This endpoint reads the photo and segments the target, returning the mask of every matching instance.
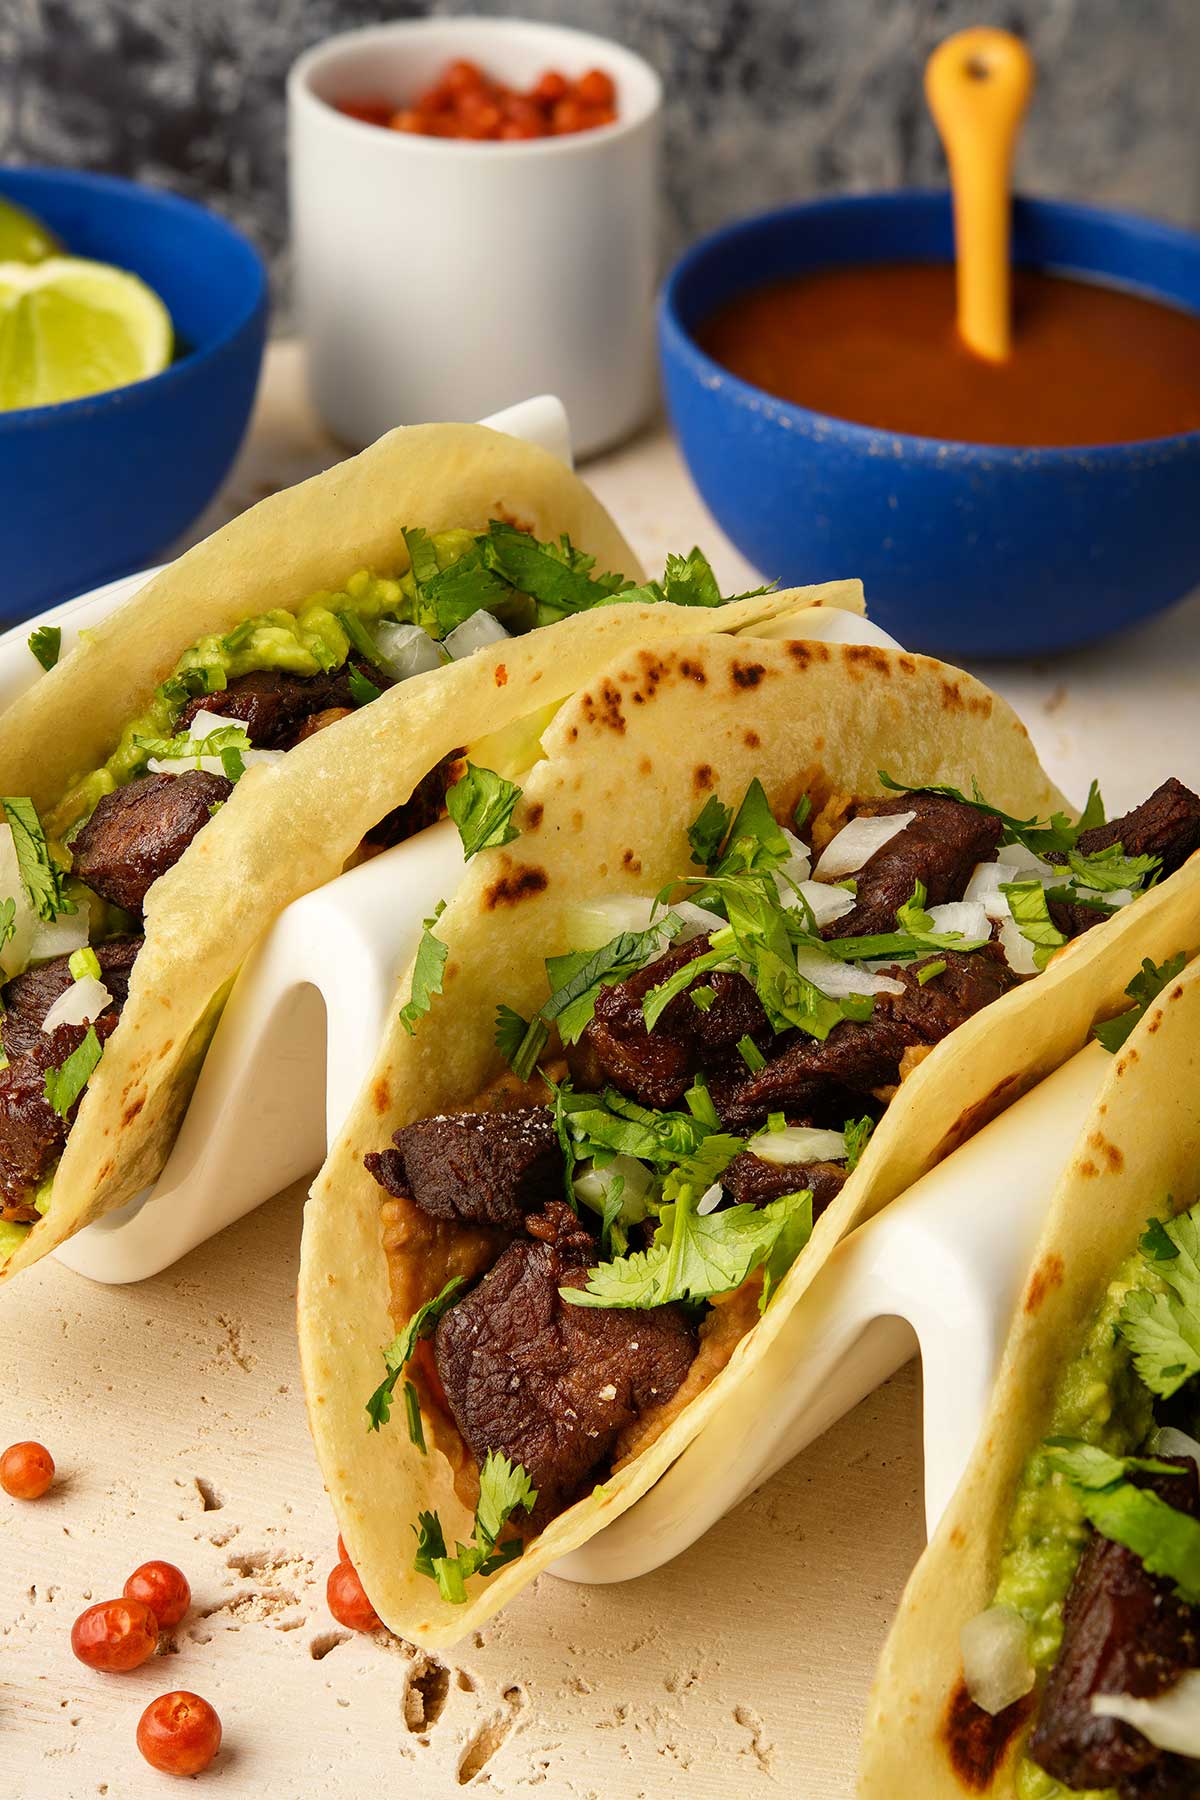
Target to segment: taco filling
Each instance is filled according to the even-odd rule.
[[[756,779],[734,812],[712,796],[688,832],[694,870],[656,896],[603,899],[567,915],[572,951],[546,960],[549,997],[530,1021],[501,1003],[495,1038],[511,1069],[464,1111],[411,1122],[364,1162],[383,1190],[382,1224],[396,1339],[384,1352],[387,1375],[366,1408],[373,1428],[387,1423],[399,1381],[412,1440],[424,1450],[427,1422],[465,1505],[476,1508],[475,1542],[450,1556],[436,1512],[419,1515],[417,1565],[451,1602],[466,1599],[466,1577],[495,1571],[556,1514],[647,1447],[727,1363],[852,1171],[900,1084],[943,1037],[1044,966],[1057,947],[1100,922],[1177,866],[1200,844],[1200,798],[1172,780],[1127,817],[1107,823],[1094,791],[1081,821],[1018,819],[951,789],[910,789],[883,776],[894,799],[825,794],[780,825]],[[445,954],[429,923],[402,1021],[410,1031],[438,991]]]
[[[973,1699],[994,1714],[1036,1692],[1032,1727],[1015,1779],[1020,1800],[1059,1800],[1082,1793],[1094,1800],[1186,1800],[1200,1792],[1200,1440],[1200,1210],[1199,1206],[1174,1219],[1152,1220],[1135,1253],[1116,1271],[1079,1353],[1059,1380],[1048,1437],[1027,1462],[1016,1497],[993,1606],[963,1632],[965,1677]]]
[[[0,1265],[49,1205],[54,1173],[87,1083],[125,1002],[147,895],[229,797],[248,765],[277,763],[291,749],[401,682],[509,637],[602,604],[661,601],[710,607],[723,603],[711,570],[699,551],[669,559],[664,581],[638,585],[602,572],[566,538],[542,543],[515,523],[493,520],[486,531],[404,529],[410,567],[394,578],[360,570],[339,593],[317,592],[297,607],[250,616],[223,635],[205,635],[187,649],[101,766],[76,775],[42,821],[29,798],[6,797],[0,835],[0,971],[4,975],[0,1098]],[[362,855],[398,843],[442,816],[456,757],[430,771],[410,797],[365,834]],[[44,666],[53,666],[59,639],[36,632],[30,646]]]

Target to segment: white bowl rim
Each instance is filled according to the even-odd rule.
[[[299,56],[289,70],[286,89],[290,106],[354,134],[370,134],[367,140],[391,146],[384,154],[418,156],[538,156],[578,154],[607,145],[641,128],[661,111],[664,85],[656,69],[638,53],[608,38],[570,26],[532,20],[480,15],[399,19],[360,27],[328,37]],[[391,130],[346,115],[316,91],[313,81],[349,52],[420,40],[445,40],[448,53],[463,54],[463,41],[477,40],[482,33],[543,47],[545,58],[552,61],[556,50],[586,51],[593,62],[630,88],[614,123],[560,136],[512,141],[437,138]]]

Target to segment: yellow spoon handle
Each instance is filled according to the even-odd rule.
[[[1017,134],[1033,88],[1035,73],[1031,56],[1022,41],[1002,30],[978,27],[949,36],[929,57],[925,74],[926,97],[946,151],[952,185],[957,265],[957,314],[959,334],[969,349],[990,361],[1006,360],[1011,348],[1011,304],[1009,251],[1011,162]]]

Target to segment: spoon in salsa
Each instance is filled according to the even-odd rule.
[[[956,252],[957,327],[964,344],[975,354],[992,362],[1005,362],[1012,348],[1012,315],[1010,256],[1011,168],[1016,139],[1034,86],[1035,68],[1028,49],[1016,36],[998,29],[977,26],[946,38],[931,54],[925,70],[925,94],[946,153],[952,188]]]

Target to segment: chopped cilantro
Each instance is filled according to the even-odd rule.
[[[759,1073],[766,1065],[766,1059],[755,1043],[752,1037],[747,1034],[737,1042],[736,1048],[743,1061],[751,1073]]]
[[[463,847],[464,857],[468,860],[482,850],[501,847],[515,840],[521,833],[510,821],[522,789],[489,769],[479,767],[468,761],[465,774],[446,792],[447,811],[458,828]]]
[[[710,795],[700,813],[687,830],[692,862],[706,868],[713,868],[732,821],[732,813],[716,795]]]
[[[623,932],[593,952],[572,952],[545,960],[551,995],[540,1011],[545,1022],[556,1022],[564,1044],[574,1044],[591,1020],[599,990],[638,970],[677,935],[683,924],[677,915],[670,913],[644,932]]]
[[[875,1122],[869,1117],[865,1116],[855,1120],[846,1121],[843,1132],[846,1148],[846,1156],[845,1165],[847,1174],[852,1172],[859,1162],[874,1130]]]
[[[411,1380],[405,1380],[403,1394],[407,1425],[410,1441],[424,1454],[427,1450],[417,1389]]]
[[[427,532],[421,528],[409,527],[403,529],[402,535],[409,555],[411,571],[418,590],[436,578],[441,571],[433,544]]]
[[[1046,1440],[1046,1461],[1052,1470],[1062,1475],[1077,1487],[1089,1490],[1103,1489],[1121,1481],[1131,1472],[1174,1473],[1172,1465],[1155,1459],[1117,1456],[1083,1440],[1064,1436],[1055,1436]]]
[[[485,538],[479,539],[484,567],[500,575],[512,588],[531,596],[539,604],[538,624],[543,624],[570,613],[589,609],[610,599],[623,585],[623,578],[612,573],[597,577],[592,573],[595,559],[575,549],[564,534],[557,543],[539,541],[514,526],[493,519]]]
[[[47,1102],[62,1119],[66,1120],[71,1109],[81,1094],[102,1055],[102,1047],[93,1025],[89,1024],[83,1040],[67,1057],[61,1066],[45,1073],[44,1092]]]
[[[1119,1330],[1132,1355],[1137,1373],[1150,1392],[1163,1399],[1169,1398],[1190,1378],[1200,1372],[1200,1207],[1165,1222],[1153,1221],[1139,1248],[1168,1291],[1164,1292],[1135,1288],[1126,1296],[1119,1319]],[[1162,1247],[1165,1238],[1176,1252],[1168,1257]]]
[[[1126,1477],[1133,1472],[1176,1474],[1175,1466],[1149,1458],[1112,1456],[1095,1446],[1073,1440],[1051,1439],[1046,1451],[1047,1463],[1070,1482],[1083,1513],[1100,1534],[1134,1552],[1148,1573],[1172,1580],[1179,1595],[1190,1604],[1200,1603],[1200,1521],[1172,1506],[1152,1491],[1135,1485]]]
[[[0,799],[10,830],[22,885],[31,904],[40,919],[49,922],[61,914],[74,914],[78,908],[67,898],[64,874],[52,857],[41,822],[32,801],[27,797],[9,797]]]
[[[133,743],[146,757],[170,761],[194,759],[197,769],[205,757],[219,757],[226,778],[235,783],[245,771],[243,755],[252,748],[246,726],[238,720],[216,729],[204,737],[197,738],[186,732],[167,738],[157,738],[136,734]]]
[[[919,967],[916,971],[916,977],[919,985],[923,986],[935,978],[945,973],[947,966],[945,959],[935,959]]]
[[[1034,962],[1039,969],[1044,969],[1054,951],[1068,941],[1067,936],[1054,923],[1050,915],[1047,893],[1038,880],[1027,880],[1000,884],[1000,891],[1007,899],[1012,917],[1021,936],[1034,946]]]
[[[448,1281],[438,1294],[419,1308],[405,1327],[382,1352],[387,1373],[385,1379],[369,1398],[366,1404],[370,1430],[378,1431],[390,1418],[392,1398],[397,1381],[411,1357],[419,1341],[430,1336],[440,1318],[453,1302],[458,1292],[465,1285],[465,1277],[457,1276]]]
[[[712,871],[716,875],[772,871],[790,858],[792,850],[775,818],[761,782],[755,777],[750,783],[729,828],[723,851]]]
[[[43,669],[47,672],[57,664],[61,650],[61,626],[42,626],[35,629],[28,638],[28,647]]]
[[[423,921],[423,931],[414,963],[410,998],[400,1010],[399,1017],[401,1023],[410,1036],[414,1033],[417,1020],[429,1012],[433,997],[442,994],[444,970],[448,955],[448,946],[433,934],[433,928],[445,910],[446,901],[439,901],[432,916]]]
[[[356,709],[360,708],[379,698],[382,690],[371,681],[355,666],[351,665],[348,675],[348,682],[350,697]]]
[[[15,898],[7,897],[0,904],[0,948],[15,936],[16,923],[16,907]],[[0,1010],[4,1004],[0,999]]]
[[[373,666],[380,667],[382,663],[379,647],[359,615],[351,610],[336,612],[337,620],[348,640],[351,650],[356,652]]]
[[[497,1008],[495,1042],[512,1071],[520,1080],[529,1080],[549,1037],[548,1029],[540,1017],[536,1016],[528,1022],[513,1009],[502,1003]]]
[[[808,795],[804,794],[800,798],[795,807],[793,817],[793,829],[798,833],[802,831],[812,813],[812,803]]]
[[[1074,848],[1067,853],[1067,864],[1080,884],[1101,893],[1125,889],[1137,891],[1161,870],[1161,859],[1153,855],[1124,856],[1119,843],[1091,853],[1082,853]]]
[[[894,792],[939,794],[999,819],[1005,827],[1002,843],[1019,842],[1036,856],[1043,858],[1052,851],[1064,855],[1073,849],[1083,832],[1104,822],[1103,806],[1097,785],[1092,784],[1084,811],[1078,823],[1073,825],[1064,813],[1055,813],[1047,820],[1016,818],[993,806],[985,800],[975,781],[971,797],[952,786],[944,784],[910,784],[896,780],[884,770],[878,770],[878,778],[884,787]]]
[[[1093,1029],[1093,1034],[1106,1050],[1115,1054],[1123,1045],[1132,1031],[1164,988],[1182,972],[1187,956],[1182,951],[1157,966],[1148,958],[1143,959],[1141,967],[1124,991],[1135,1003],[1130,1009],[1112,1019],[1098,1023]]]
[[[652,1031],[666,1009],[677,996],[688,989],[690,985],[699,975],[732,967],[732,959],[728,951],[723,949],[712,949],[685,963],[664,980],[649,990],[643,998],[642,1007],[643,1018],[647,1031]],[[715,1000],[715,990],[709,990]],[[708,1010],[702,1003],[700,1010]]]
[[[711,986],[703,984],[689,990],[689,998],[694,1006],[703,1013],[710,1010],[716,999],[716,990]]]
[[[101,975],[101,966],[95,951],[88,945],[71,952],[68,963],[68,967],[73,980],[77,981],[90,977],[98,980]]]
[[[644,603],[666,602],[683,606],[716,606],[773,592],[773,583],[736,596],[723,597],[707,559],[697,546],[686,555],[668,554],[662,582],[651,581],[636,587],[624,588],[615,597],[623,602]]]
[[[538,1495],[521,1464],[510,1463],[503,1454],[490,1450],[480,1470],[480,1495],[475,1516],[472,1545],[457,1544],[457,1555],[449,1557],[443,1529],[437,1512],[420,1512],[414,1532],[417,1538],[416,1571],[436,1581],[443,1598],[450,1604],[463,1604],[466,1599],[465,1581],[474,1575],[488,1576],[521,1555],[522,1545],[518,1538],[497,1547],[499,1535],[516,1510],[533,1511]]]

